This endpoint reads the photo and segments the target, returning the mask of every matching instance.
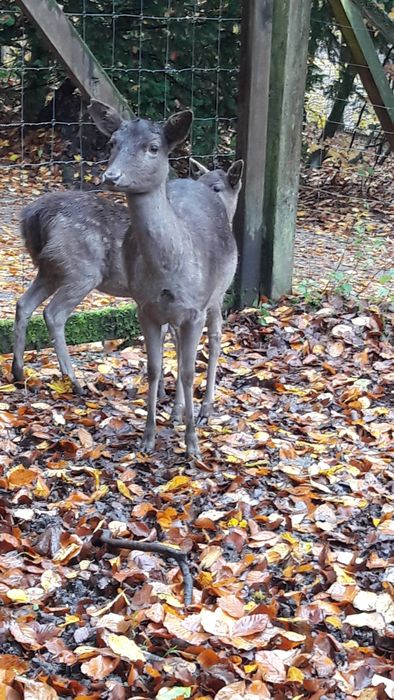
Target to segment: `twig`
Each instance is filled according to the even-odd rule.
[[[333,275],[338,271],[348,250],[348,244],[346,244],[344,249],[337,264],[335,268],[331,273]],[[323,295],[327,290],[331,284],[331,280],[329,279],[324,287],[322,291]]]
[[[160,555],[166,559],[173,559],[178,563],[183,575],[184,591],[184,603],[186,607],[192,603],[193,579],[187,561],[185,553],[169,545],[164,545],[159,543],[141,542],[136,542],[131,540],[118,538],[112,538],[104,533],[98,539],[99,542],[106,544],[110,547],[127,549],[136,551],[153,552]]]
[[[362,285],[361,286],[358,293],[360,294],[365,292],[370,286],[372,282],[376,279],[379,274],[385,271],[386,267],[385,266],[381,266],[381,267],[377,269],[367,281]]]

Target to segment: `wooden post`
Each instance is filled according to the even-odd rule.
[[[388,44],[394,44],[394,22],[387,13],[379,7],[375,0],[354,0],[362,14],[372,25],[378,29],[382,36]]]
[[[16,0],[19,7],[37,27],[52,51],[64,67],[71,80],[79,89],[84,97],[89,99],[93,97],[113,106],[125,117],[131,117],[132,113],[126,101],[107,75],[95,57],[71,23],[55,0]]]
[[[354,63],[381,125],[386,137],[392,148],[394,148],[394,94],[390,86],[370,35],[364,23],[362,14],[358,6],[351,0],[330,0],[333,12],[351,52]]]
[[[268,124],[264,201],[264,240],[262,274],[262,291],[266,296],[275,299],[291,291],[293,267],[295,230],[299,179],[302,126],[310,18],[311,0],[274,0],[270,81],[270,98]]]
[[[266,139],[268,112],[268,102],[273,0],[248,0],[243,3],[241,33],[241,52],[238,106],[239,117],[237,131],[237,158],[244,158],[245,164],[242,190],[234,223],[234,228],[240,255],[239,269],[236,281],[236,303],[238,307],[249,306],[258,300],[260,287],[263,226],[264,167],[266,154]]]

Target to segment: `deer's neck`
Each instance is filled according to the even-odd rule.
[[[178,262],[182,255],[182,246],[179,231],[179,222],[172,208],[167,195],[166,183],[163,183],[160,187],[148,193],[140,194],[127,194],[127,200],[133,229],[138,240],[140,251],[147,265],[152,272],[164,273],[177,267]]]

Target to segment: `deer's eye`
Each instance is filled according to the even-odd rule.
[[[151,144],[149,147],[149,152],[153,154],[157,154],[159,150],[159,149],[158,145],[155,144]]]
[[[218,192],[217,193],[221,191],[221,189],[220,185],[214,185],[213,188],[214,192]]]

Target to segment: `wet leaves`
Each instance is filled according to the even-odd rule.
[[[57,375],[50,351],[29,357],[34,366],[34,395],[27,389],[3,393],[0,405],[0,515],[2,535],[0,539],[0,696],[8,699],[73,697],[81,699],[192,698],[198,700],[315,698],[377,700],[393,697],[394,602],[393,409],[391,397],[394,363],[390,318],[375,307],[361,309],[332,297],[317,311],[291,298],[270,309],[263,325],[255,309],[231,316],[224,332],[216,413],[200,431],[202,460],[194,464],[184,460],[182,448],[183,426],[173,429],[168,422],[174,388],[174,349],[169,342],[165,349],[167,398],[159,404],[157,450],[150,458],[136,451],[145,418],[146,381],[141,372],[145,361],[142,347],[94,354],[92,348],[73,354],[79,376],[87,372],[92,393],[80,398],[47,386]],[[149,552],[108,549],[96,539],[104,528],[114,537],[165,543],[186,552],[194,579],[193,606],[184,608],[182,574],[177,563]],[[201,346],[197,364],[196,398],[204,391],[207,347]],[[2,358],[3,384],[10,384],[10,358]],[[108,383],[103,384],[101,370],[105,363]]]

